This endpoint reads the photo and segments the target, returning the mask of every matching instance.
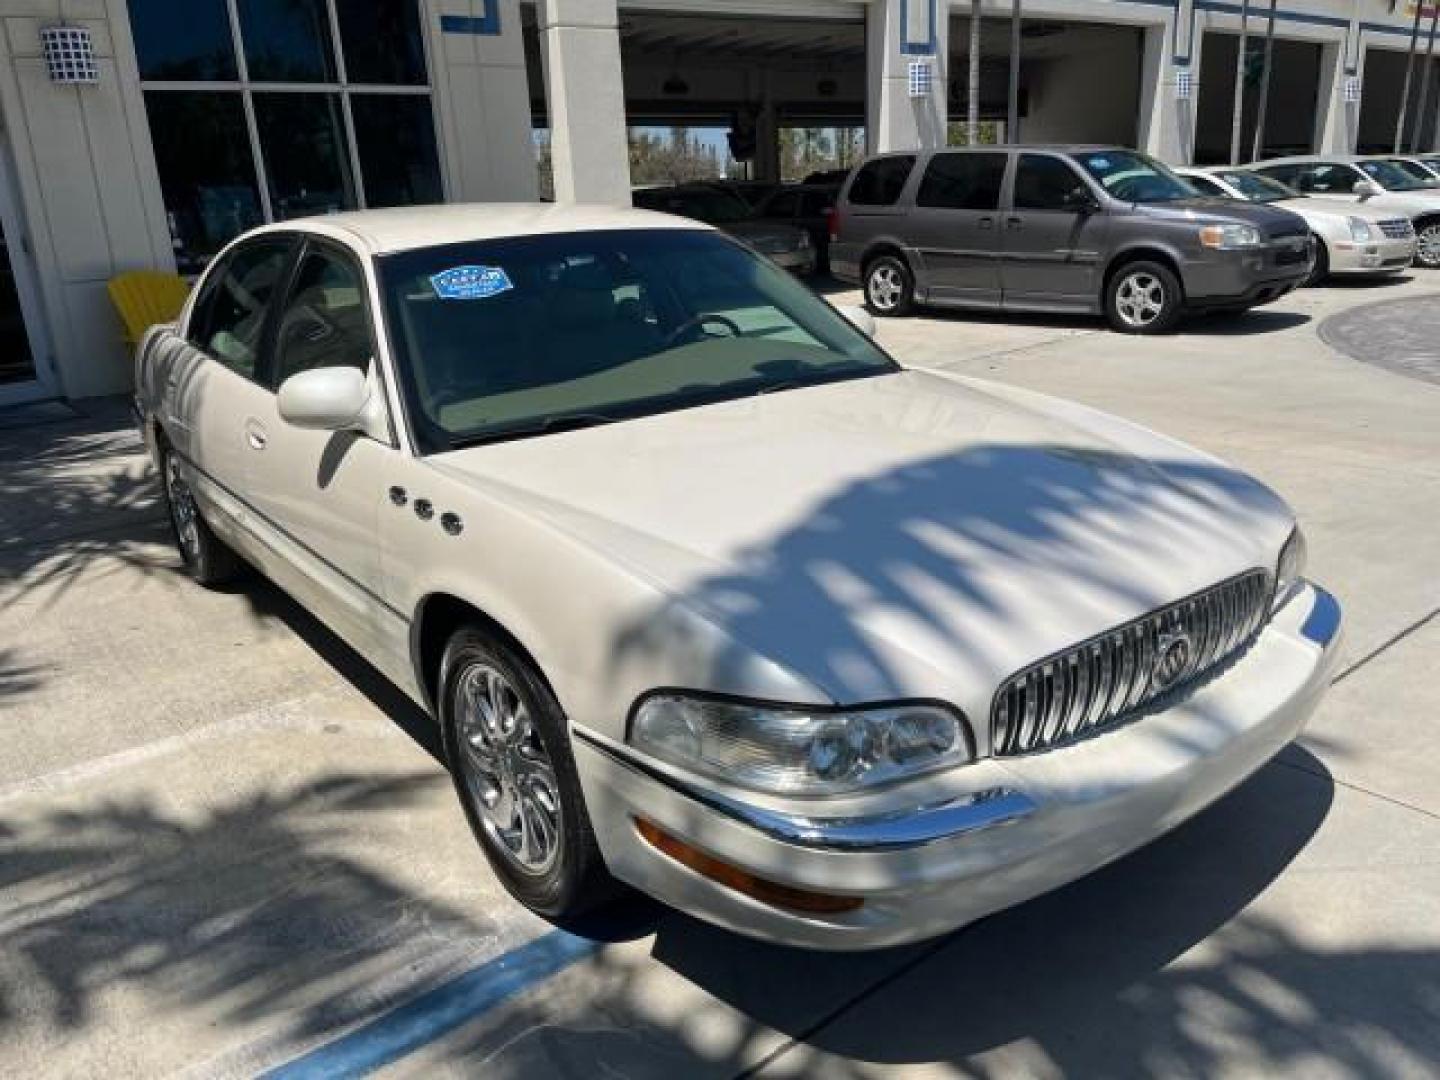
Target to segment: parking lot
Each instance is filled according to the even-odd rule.
[[[1436,1076],[1440,1063],[1440,696],[1428,678],[1440,659],[1440,358],[1440,280],[1419,272],[1399,282],[1308,288],[1240,318],[1206,317],[1165,338],[1121,337],[1091,319],[940,315],[882,322],[879,340],[903,362],[1019,384],[1109,410],[1197,445],[1258,475],[1292,502],[1310,538],[1310,573],[1341,598],[1349,634],[1340,677],[1304,736],[1241,788],[1167,838],[1078,883],[932,943],[856,956],[809,954],[752,943],[640,901],[563,932],[523,912],[494,881],[462,818],[425,717],[305,612],[259,578],[209,593],[184,579],[123,401],[0,412],[0,1040],[7,1075],[332,1075],[383,1069],[398,1075],[633,1077],[950,1075]]]

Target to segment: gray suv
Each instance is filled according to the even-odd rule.
[[[1023,311],[1104,313],[1117,331],[1155,334],[1171,329],[1188,310],[1242,310],[1274,300],[1302,284],[1315,256],[1307,225],[1298,215],[1278,208],[1203,196],[1163,165],[1135,151],[1111,147],[1036,146],[905,152],[874,157],[853,172],[840,195],[832,221],[831,268],[839,279],[863,285],[868,308],[880,315],[902,315],[916,304]]]

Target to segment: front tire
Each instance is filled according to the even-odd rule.
[[[1328,248],[1324,241],[1316,237],[1316,256],[1314,266],[1311,273],[1303,283],[1303,287],[1313,287],[1323,283],[1330,275],[1330,264]]]
[[[891,255],[882,255],[867,264],[864,275],[865,306],[876,316],[902,316],[910,313],[914,304],[914,278],[909,268],[902,259]]]
[[[441,661],[440,717],[453,780],[469,824],[496,875],[515,899],[538,914],[553,919],[573,918],[612,896],[617,888],[605,867],[586,811],[561,706],[533,667],[510,646],[476,627],[463,627],[452,636]]]
[[[1105,310],[1110,326],[1118,332],[1133,334],[1160,334],[1172,330],[1179,320],[1183,309],[1183,296],[1179,280],[1169,268],[1157,262],[1135,261],[1123,266],[1113,274],[1106,287]]]
[[[1414,264],[1429,269],[1440,269],[1440,219],[1427,219],[1419,224],[1417,231],[1417,243]]]
[[[163,447],[160,456],[162,489],[173,536],[187,571],[196,582],[207,587],[222,585],[239,575],[242,565],[240,559],[210,528],[205,521],[182,469],[177,455],[167,447]]]

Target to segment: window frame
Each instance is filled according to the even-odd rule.
[[[281,383],[278,377],[279,370],[278,335],[282,313],[287,309],[294,295],[302,266],[309,256],[316,254],[331,258],[345,266],[355,275],[369,341],[370,369],[377,381],[383,383],[379,353],[379,335],[369,294],[369,279],[361,262],[348,246],[311,233],[302,237],[287,268],[279,302],[272,305],[272,312],[266,328],[264,366],[256,369],[264,371],[264,385],[278,395]]]
[[[419,84],[383,84],[349,81],[336,0],[323,0],[336,72],[335,82],[295,82],[251,80],[237,0],[223,0],[229,23],[236,70],[235,80],[140,80],[141,93],[172,91],[231,93],[240,95],[258,198],[264,222],[276,223],[270,192],[269,176],[261,145],[254,99],[254,93],[338,94],[347,161],[352,176],[357,210],[368,206],[351,102],[353,94],[370,95],[423,96],[429,99],[442,199],[448,202],[453,198],[447,173],[435,82],[435,57],[423,0],[410,0],[421,7],[421,39],[427,80]]]
[[[241,237],[219,252],[205,270],[203,278],[195,292],[195,300],[187,314],[183,337],[190,346],[200,352],[209,361],[254,385],[273,394],[271,352],[277,306],[276,296],[288,298],[297,263],[297,255],[304,247],[303,238],[299,233],[287,230],[275,230]],[[288,249],[257,339],[255,364],[252,374],[247,375],[217,358],[206,342],[199,342],[193,337],[197,318],[204,319],[226,270],[236,257],[251,248],[271,245],[282,241]]]

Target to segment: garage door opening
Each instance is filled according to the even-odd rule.
[[[1404,88],[1407,55],[1406,51],[1371,47],[1366,50],[1357,141],[1358,153],[1390,153],[1394,151],[1396,131]],[[1426,152],[1435,145],[1437,99],[1440,95],[1440,59],[1432,58],[1425,106],[1421,106],[1419,97],[1422,86],[1425,60],[1423,54],[1417,55],[1413,67],[1404,136],[1405,148],[1417,147]],[[1417,121],[1422,129],[1417,133]]]
[[[866,79],[865,26],[855,5],[836,6],[847,18],[796,18],[677,13],[621,7],[618,18],[632,184],[639,187],[708,179],[792,181],[848,168],[863,157]],[[542,196],[548,195],[548,139],[543,72],[533,4],[523,10],[532,104]]]
[[[1108,143],[1134,147],[1137,141],[1143,55],[1143,30],[1134,27],[1055,20],[1026,19],[1022,22],[1019,82],[1019,133],[1005,132],[1008,107],[1010,32],[1009,18],[982,19],[979,107],[982,143],[1002,141]],[[954,16],[950,23],[949,107],[951,144],[966,142],[970,21],[966,16]]]
[[[1312,153],[1314,146],[1322,49],[1321,44],[1275,38],[1264,134],[1259,158]],[[1198,165],[1230,163],[1238,34],[1206,31],[1203,42],[1196,113],[1194,161]],[[1252,161],[1263,68],[1264,42],[1263,30],[1247,39],[1240,151],[1240,162]]]

